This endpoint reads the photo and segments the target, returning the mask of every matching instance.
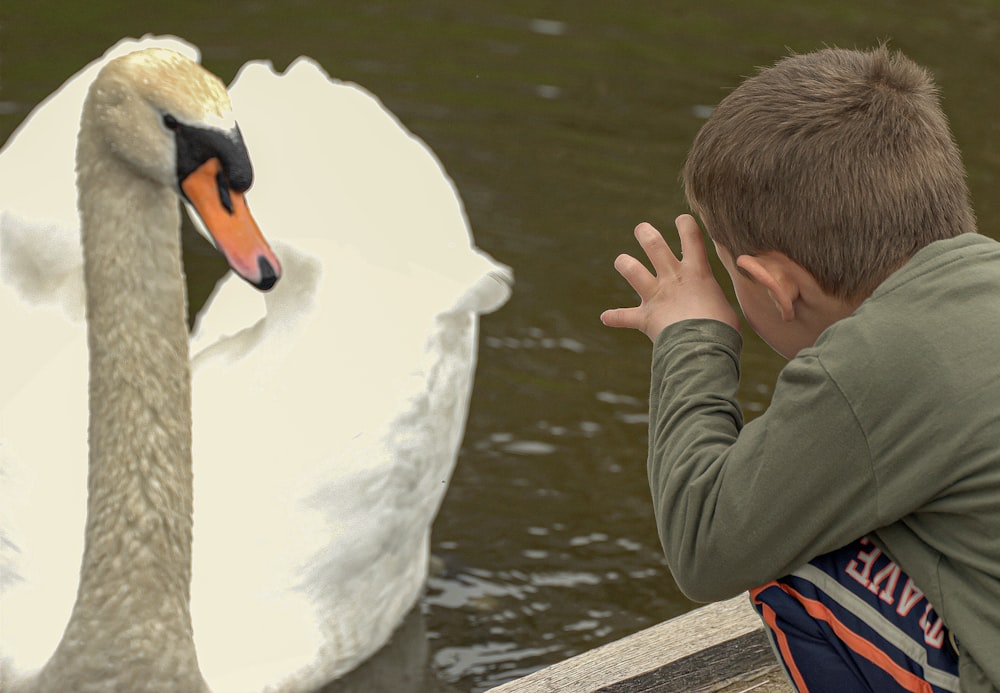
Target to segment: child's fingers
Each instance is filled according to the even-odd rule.
[[[682,260],[689,266],[697,266],[708,270],[709,264],[705,246],[701,231],[694,217],[688,214],[684,214],[677,217],[675,223],[681,243]]]
[[[601,314],[600,318],[603,324],[608,327],[619,328],[626,328],[641,329],[641,322],[639,312],[637,308],[620,308],[606,310]]]
[[[669,276],[675,274],[678,261],[658,230],[646,221],[636,226],[635,235],[651,262],[658,277],[665,273]]]
[[[656,288],[656,279],[641,262],[629,255],[623,254],[617,257],[614,263],[614,267],[642,299],[648,297]]]

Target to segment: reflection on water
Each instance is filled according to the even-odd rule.
[[[603,308],[632,303],[632,292],[610,267],[617,253],[636,249],[630,230],[644,219],[666,230],[684,206],[677,177],[688,145],[716,102],[744,75],[792,50],[807,51],[826,45],[866,46],[884,37],[935,72],[966,161],[982,231],[995,236],[1000,225],[1000,123],[997,92],[983,76],[995,74],[1000,13],[996,0],[964,0],[946,5],[928,0],[757,2],[635,0],[627,4],[568,1],[495,3],[464,0],[341,0],[334,2],[258,0],[216,7],[182,1],[130,8],[93,3],[86,13],[64,0],[46,3],[8,2],[0,42],[0,135],[4,138],[34,103],[121,36],[151,31],[176,33],[201,46],[207,66],[229,79],[246,59],[271,58],[279,68],[300,54],[313,55],[335,76],[364,84],[436,150],[463,195],[478,244],[516,271],[518,283],[511,303],[483,321],[479,371],[463,450],[432,537],[435,566],[425,599],[386,652],[338,690],[480,690],[656,623],[691,607],[670,581],[654,529],[645,476],[646,410],[649,346],[644,337],[605,330],[596,318]],[[749,419],[765,409],[781,360],[747,332],[740,397]]]

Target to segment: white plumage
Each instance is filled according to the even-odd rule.
[[[474,247],[459,197],[434,155],[362,88],[330,79],[315,62],[300,58],[281,76],[264,63],[247,63],[230,88],[233,107],[253,161],[256,181],[248,196],[250,207],[283,265],[283,277],[273,291],[262,296],[231,274],[217,289],[192,336],[194,500],[192,619],[201,672],[213,690],[310,689],[355,667],[383,644],[417,599],[426,577],[429,531],[450,477],[463,431],[475,364],[478,315],[500,307],[510,295],[511,272]],[[60,638],[74,600],[80,567],[86,500],[87,363],[82,274],[73,175],[74,144],[82,99],[99,66],[94,63],[31,114],[0,155],[0,317],[5,340],[0,375],[0,668],[8,680],[44,665]],[[196,49],[173,38],[119,43],[103,59],[156,43],[197,58]]]

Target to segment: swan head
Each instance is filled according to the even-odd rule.
[[[252,185],[253,175],[249,155],[232,112],[227,89],[217,77],[183,55],[167,49],[151,48],[117,58],[104,67],[90,89],[84,114],[87,125],[114,156],[137,174],[174,190],[194,208],[214,242],[236,273],[261,290],[269,290],[280,276],[281,267],[249,211],[244,194]],[[87,165],[82,147],[77,167]]]

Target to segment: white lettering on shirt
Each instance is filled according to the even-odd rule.
[[[933,613],[933,607],[928,602],[925,609],[918,623],[924,631],[924,640],[927,645],[937,649],[941,649],[944,639],[943,622],[941,618],[936,616],[932,623],[929,616]]]
[[[878,593],[883,580],[886,583],[879,596],[881,600],[890,605],[894,603],[893,594],[900,576],[901,572],[900,568],[894,563],[890,561],[886,566],[876,573],[867,588],[873,593]]]
[[[867,587],[869,583],[870,574],[875,561],[881,556],[882,552],[879,548],[873,547],[869,552],[859,551],[856,559],[852,559],[848,564],[845,571],[860,584]],[[871,543],[866,538],[859,541],[863,544]],[[864,567],[861,571],[858,570],[859,560]]]
[[[923,592],[914,584],[911,578],[907,578],[904,584],[900,599],[896,609],[897,614],[903,617],[907,616],[914,606],[922,600],[924,596]]]
[[[872,576],[876,561],[884,554],[879,548],[871,545],[870,539],[864,538],[859,541],[865,546],[871,546],[870,550],[859,550],[855,558],[849,561],[844,570],[853,580],[867,589],[888,605],[896,604],[895,611],[901,617],[906,618],[918,604],[923,604],[924,608],[917,624],[922,631],[925,644],[939,650],[943,645],[946,633],[943,621],[936,613],[922,591],[916,586],[911,578],[907,577],[900,588],[899,584],[902,573],[900,567],[890,560]]]

